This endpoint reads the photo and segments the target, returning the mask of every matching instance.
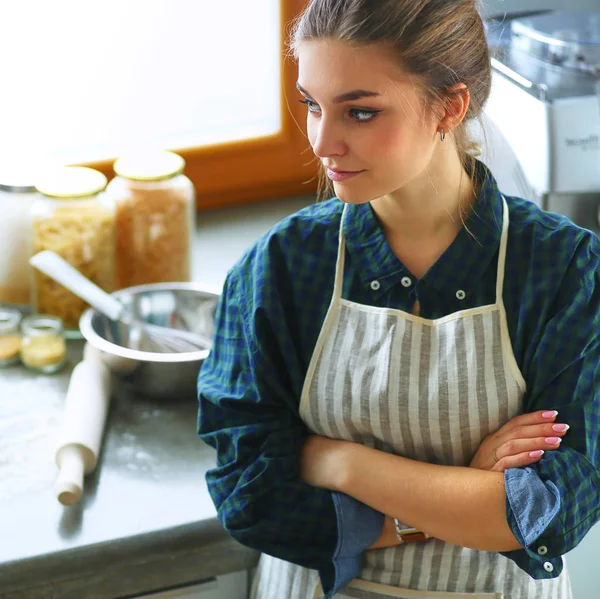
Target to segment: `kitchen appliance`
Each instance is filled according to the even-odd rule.
[[[143,351],[123,346],[114,341],[115,322],[91,307],[83,313],[79,323],[81,333],[90,345],[100,351],[102,361],[118,378],[120,382],[134,391],[154,398],[171,400],[188,399],[195,401],[197,378],[201,364],[208,355],[211,347],[192,352],[178,353],[162,353]],[[174,326],[212,340],[215,315],[220,294],[198,283],[154,283],[115,291],[112,295],[123,303],[140,321],[161,326]]]
[[[577,224],[600,234],[599,212],[600,194],[600,11],[584,12],[545,11],[532,14],[509,14],[486,21],[487,36],[492,56],[493,76],[492,92],[483,114],[484,133],[476,124],[473,128],[473,136],[482,143],[482,161],[489,166],[504,193],[523,197],[536,203],[544,209],[566,215]]]

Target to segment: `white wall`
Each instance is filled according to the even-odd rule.
[[[565,9],[573,10],[596,9],[600,8],[598,0],[479,0],[481,7],[481,11],[484,16],[491,16],[507,12],[548,9]]]

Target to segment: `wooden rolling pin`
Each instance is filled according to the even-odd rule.
[[[96,466],[110,401],[110,372],[103,363],[97,350],[86,343],[84,350],[84,359],[76,365],[72,372],[67,393],[59,443],[55,455],[56,463],[60,471],[55,487],[55,494],[60,503],[68,506],[77,503],[82,495],[84,484],[84,475],[92,472]]]

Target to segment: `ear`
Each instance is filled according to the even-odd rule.
[[[470,103],[470,94],[466,85],[461,82],[449,88],[444,108],[444,113],[439,123],[439,129],[443,128],[445,132],[449,133],[461,124],[467,113]]]

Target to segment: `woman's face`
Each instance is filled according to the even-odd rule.
[[[298,49],[299,78],[298,87],[308,107],[307,128],[310,143],[315,154],[327,169],[327,175],[332,179],[337,197],[349,203],[362,203],[391,194],[427,175],[425,170],[430,162],[439,138],[438,123],[423,102],[421,91],[410,77],[401,73],[397,64],[385,48],[377,45],[357,48],[340,41],[319,40],[302,42]]]

